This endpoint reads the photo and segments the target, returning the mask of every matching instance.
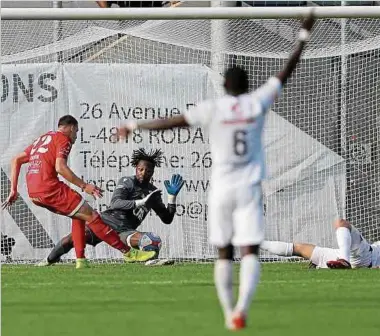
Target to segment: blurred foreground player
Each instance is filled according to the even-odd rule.
[[[224,87],[227,95],[217,100],[208,100],[189,110],[183,115],[171,118],[138,123],[130,123],[119,129],[118,133],[121,138],[127,137],[136,129],[147,129],[158,130],[195,125],[205,126],[209,129],[211,150],[213,162],[211,182],[211,189],[208,196],[209,210],[209,242],[218,247],[219,258],[216,262],[214,277],[219,299],[224,311],[227,328],[233,330],[245,328],[248,310],[260,276],[260,265],[258,257],[259,246],[264,237],[261,182],[265,175],[264,152],[262,141],[262,135],[266,113],[298,63],[314,22],[314,18],[311,14],[304,22],[299,37],[299,44],[284,70],[275,77],[271,78],[255,92],[248,93],[249,83],[246,71],[237,67],[228,69],[225,75]],[[232,277],[233,245],[241,248],[240,280],[239,297],[234,308]]]
[[[65,178],[68,182],[74,184],[88,194],[94,197],[102,197],[102,191],[94,185],[86,183],[74,174],[67,164],[67,160],[72,146],[76,141],[78,129],[78,122],[72,115],[66,115],[59,119],[57,131],[50,131],[37,139],[21,153],[13,158],[11,164],[11,190],[7,200],[2,204],[3,209],[13,204],[17,199],[18,195],[17,188],[20,169],[23,164],[28,163],[26,179],[29,197],[35,205],[45,208],[55,213],[73,218],[72,223],[72,234],[76,255],[76,268],[84,268],[88,266],[85,256],[85,222],[97,237],[123,253],[125,257],[129,256],[130,247],[123,243],[115,231],[104,223],[98,213],[91,208],[80,195],[66,184],[58,179],[58,174]],[[154,256],[154,251],[136,251],[147,260]]]
[[[363,237],[357,228],[345,220],[339,218],[334,224],[336,231],[336,236],[339,249],[328,248],[317,246],[313,244],[301,243],[290,243],[278,241],[264,241],[260,248],[273,254],[286,257],[297,256],[310,260],[311,266],[315,268],[349,269],[354,268],[379,268],[380,264],[380,241],[370,244]]]
[[[152,232],[141,232],[137,230],[151,209],[158,215],[163,223],[168,224],[172,223],[176,210],[176,198],[178,194],[183,186],[184,182],[181,176],[177,174],[173,175],[171,181],[165,181],[165,185],[168,195],[168,204],[166,208],[161,197],[161,192],[150,182],[154,173],[155,167],[160,167],[162,162],[162,154],[161,150],[154,150],[147,152],[142,148],[134,151],[131,158],[131,164],[135,169],[135,176],[124,177],[119,180],[112,197],[109,209],[101,213],[101,217],[103,221],[115,230],[119,235],[121,240],[131,248],[130,254],[126,261],[131,262],[140,261],[139,256],[134,251],[141,250],[155,251],[155,254],[147,265],[166,265],[174,263],[168,259],[157,259],[161,246],[161,238]],[[60,240],[46,259],[41,261],[37,266],[48,266],[60,261],[61,256],[69,252],[73,247],[73,241],[71,233]],[[87,226],[86,231],[86,243],[90,245],[95,246],[102,241]]]

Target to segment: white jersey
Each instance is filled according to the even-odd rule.
[[[374,242],[376,243],[371,244],[372,250],[372,267],[379,266],[380,266],[380,241]]]
[[[264,149],[262,143],[262,136],[266,112],[279,94],[282,87],[281,81],[277,77],[273,77],[257,90],[252,93],[247,94],[243,94],[237,97],[229,95],[213,100],[207,100],[201,103],[196,107],[188,110],[184,116],[189,125],[196,125],[207,127],[209,131],[210,143],[213,162],[212,180],[223,181],[227,184],[232,183],[236,184],[236,181],[240,181],[245,184],[255,184],[260,182],[265,176],[265,166]]]

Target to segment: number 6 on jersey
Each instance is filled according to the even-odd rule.
[[[233,142],[234,154],[237,156],[245,156],[247,153],[247,141],[246,139],[247,135],[247,131],[245,130],[236,130],[233,134]]]

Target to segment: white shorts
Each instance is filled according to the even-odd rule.
[[[328,268],[327,263],[328,261],[337,260],[339,256],[339,250],[337,249],[328,248],[316,246],[313,251],[310,260],[317,268]]]
[[[258,245],[263,241],[264,237],[263,205],[262,202],[262,189],[260,184],[258,185],[237,187],[233,189],[218,188],[218,186],[213,187],[209,194],[209,240],[210,244],[221,248],[231,244],[235,246],[241,246]]]
[[[364,239],[359,231],[352,225],[351,232],[351,248],[350,263],[353,268],[358,268],[369,267],[372,262],[372,253],[370,250],[370,244]],[[337,260],[339,257],[339,250],[337,249],[327,248],[316,246],[310,258],[311,262],[317,266],[317,268],[327,268],[327,262],[333,260]]]

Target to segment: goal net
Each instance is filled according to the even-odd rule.
[[[209,176],[212,166],[207,133],[199,128],[137,133],[126,143],[116,144],[111,141],[115,127],[128,120],[162,118],[182,113],[188,108],[206,98],[221,96],[221,70],[232,65],[242,65],[248,70],[253,88],[263,84],[266,79],[280,71],[293,47],[300,25],[297,20],[260,20],[62,21],[3,21],[1,25],[1,49],[2,75],[0,139],[1,153],[1,202],[6,198],[10,187],[10,159],[41,134],[56,127],[58,117],[70,113],[79,120],[80,128],[70,159],[70,165],[76,173],[106,190],[104,198],[96,202],[86,197],[91,204],[101,211],[106,209],[119,178],[135,174],[130,162],[132,151],[141,147],[149,149],[161,148],[166,156],[162,168],[157,168],[154,177],[155,186],[164,190],[163,181],[175,173],[181,173],[187,181],[178,198],[177,214],[171,225],[164,225],[154,213],[150,214],[139,229],[158,233],[164,242],[160,256],[182,260],[208,260],[215,257],[215,250],[207,242]],[[379,21],[367,19],[319,19],[308,47],[298,68],[268,115],[265,134],[268,174],[264,187],[266,239],[307,242],[334,247],[335,243],[332,221],[340,216],[346,218],[359,228],[368,241],[380,240],[379,205],[378,90],[380,26]],[[54,244],[70,231],[70,220],[32,205],[27,196],[24,167],[21,172],[19,187],[20,198],[10,210],[1,212],[2,259],[11,262],[33,262],[46,256]],[[107,262],[120,260],[121,254],[102,243],[95,248],[87,247],[88,257]],[[71,259],[74,255],[72,251],[64,258]],[[274,258],[263,253],[262,258]]]

